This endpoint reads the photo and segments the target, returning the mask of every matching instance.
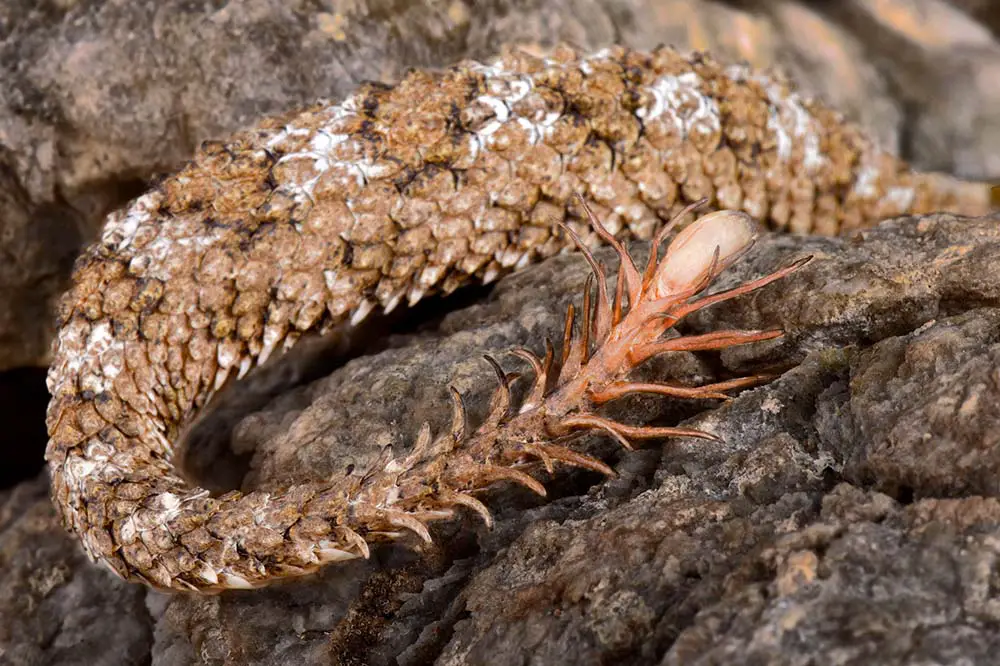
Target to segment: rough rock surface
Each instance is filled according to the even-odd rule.
[[[1000,159],[994,149],[1000,139],[1000,123],[993,112],[1000,98],[995,82],[1000,74],[1000,46],[991,30],[943,0],[850,0],[830,4],[829,17],[866,45],[866,59],[883,75],[887,87],[903,112],[902,126],[908,135],[900,144],[907,157],[925,168],[947,171],[968,178],[995,178],[1000,168]]]
[[[152,627],[145,605],[146,592],[119,580],[109,571],[94,567],[80,550],[68,543],[48,496],[48,482],[41,478],[0,493],[0,664],[15,666],[118,664],[127,665],[148,663],[153,636]]]
[[[992,30],[994,34],[1000,34],[1000,11],[997,11],[997,5],[991,0],[951,0],[951,4],[957,7],[971,16]]]
[[[896,220],[852,238],[826,239],[769,236],[717,286],[760,275],[807,253],[818,259],[795,277],[748,297],[704,311],[688,323],[694,332],[728,326],[785,327],[787,338],[711,355],[678,355],[645,369],[651,375],[707,380],[738,372],[786,370],[778,379],[707,412],[711,404],[635,399],[617,408],[631,422],[677,422],[715,432],[725,441],[673,440],[627,454],[597,437],[587,446],[613,464],[620,477],[607,482],[588,472],[563,473],[550,483],[550,503],[506,486],[490,492],[498,524],[489,532],[472,520],[435,529],[436,546],[412,551],[398,544],[377,550],[372,558],[270,589],[209,597],[166,596],[116,584],[86,562],[57,530],[39,490],[18,489],[30,509],[0,533],[0,552],[34,558],[32,571],[63,571],[18,617],[17,628],[71,608],[56,606],[71,586],[98,579],[103,586],[72,611],[93,613],[92,633],[123,632],[113,640],[159,664],[249,664],[312,663],[393,664],[634,663],[638,664],[987,663],[1000,647],[998,453],[996,403],[1000,396],[1000,272],[1000,227],[995,219],[971,220],[943,215]],[[510,371],[523,369],[502,351],[558,334],[565,303],[578,297],[587,269],[579,255],[558,257],[498,284],[486,298],[390,339],[389,349],[350,361],[324,378],[280,395],[236,426],[231,446],[253,454],[243,485],[258,487],[323,477],[373,454],[377,445],[408,446],[424,419],[439,429],[447,420],[445,385],[451,383],[467,394],[473,419],[483,412],[493,381],[480,353],[497,353]],[[2,567],[14,586],[32,580],[25,568]],[[14,632],[2,649],[28,650],[26,634]],[[56,648],[36,645],[38,664]],[[120,595],[114,610],[104,606],[109,595]],[[133,630],[117,614],[129,608]],[[50,546],[24,545],[30,537]],[[146,595],[146,610],[133,606]]]

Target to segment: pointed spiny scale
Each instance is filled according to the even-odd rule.
[[[425,294],[425,290],[415,285],[411,287],[408,293],[407,298],[408,303],[411,307],[417,303],[422,299]]]
[[[199,588],[178,577],[173,580],[179,584],[188,591],[197,592]]]
[[[595,330],[608,330],[610,326],[611,315],[610,300],[607,289],[606,273],[603,266],[597,262],[589,248],[585,245],[576,233],[568,226],[560,222],[559,224],[570,236],[589,264],[597,281],[597,304],[595,316]]]
[[[488,415],[479,429],[492,429],[498,427],[509,415],[511,404],[511,397],[508,376],[503,370],[497,361],[488,355],[484,355],[496,374],[499,385],[492,395]]]
[[[301,337],[301,333],[297,332],[289,332],[285,337],[283,343],[283,352],[287,352],[292,349]]]
[[[585,361],[586,350],[584,342],[573,337],[573,331],[575,316],[575,308],[571,303],[567,308],[561,361],[558,374],[558,381],[575,376]],[[589,312],[589,289],[585,289],[584,304],[585,312]],[[583,336],[587,338],[586,321],[584,318],[583,331]],[[590,274],[587,279],[588,287],[594,276]]]
[[[474,485],[473,489],[485,487],[497,481],[504,480],[511,481],[528,489],[540,496],[545,497],[547,493],[543,485],[526,473],[511,468],[494,465],[480,465],[468,474]]]
[[[624,296],[624,278],[622,266],[620,262],[617,278],[615,295],[613,303],[611,326],[616,326],[621,322]],[[603,340],[610,331],[601,334],[599,339]],[[634,300],[630,300],[630,304],[637,302]]]
[[[565,418],[549,428],[555,436],[564,436],[574,430],[589,429],[601,430],[612,437],[627,451],[633,451],[635,447],[619,432],[614,428],[615,422],[589,414],[578,414],[572,417]]]
[[[240,362],[238,369],[237,375],[237,379],[243,379],[253,366],[254,358],[251,356],[245,356]]]
[[[394,459],[391,446],[384,446],[381,449],[377,458],[371,466],[361,478],[361,483],[364,484],[387,472],[394,473],[402,472],[402,467],[398,465]]]
[[[561,420],[559,426],[566,429],[598,429],[614,433],[619,441],[633,439],[648,439],[664,437],[692,437],[717,441],[722,441],[715,435],[700,430],[671,427],[650,427],[630,426],[591,414],[578,414]]]
[[[636,365],[654,356],[668,352],[685,351],[700,351],[722,349],[732,346],[773,339],[781,336],[785,333],[781,330],[751,331],[733,331],[720,331],[704,334],[679,337],[647,343],[634,348],[629,351],[629,357]]]
[[[555,352],[551,340],[546,336],[545,343],[545,356],[543,360],[543,373],[546,378],[543,395],[547,395],[554,387],[558,380],[560,374],[558,369],[553,373],[553,367]]]
[[[262,348],[257,358],[257,363],[260,365],[264,365],[270,357],[273,352],[276,348],[281,339],[280,335],[273,335],[270,330],[265,329],[264,340]]]
[[[441,509],[431,509],[417,510],[406,512],[413,517],[423,523],[428,523],[433,521],[448,520],[454,518],[455,514],[454,510],[450,507]]]
[[[624,276],[624,282],[628,289],[630,303],[637,302],[641,289],[642,281],[637,268],[632,259],[621,242],[612,234],[607,229],[596,216],[581,194],[577,194],[578,199],[588,216],[591,225],[595,232],[613,248],[618,255],[620,264],[619,273],[619,292],[623,289],[621,278]]]
[[[542,463],[546,470],[550,475],[554,475],[554,466],[552,458],[538,445],[534,444],[529,444],[524,446],[524,452],[539,459]]]
[[[408,461],[412,460],[414,465],[419,461],[424,459],[433,440],[430,424],[428,422],[424,422],[419,430],[417,438],[413,446],[412,453],[408,457]],[[409,469],[412,465],[407,463],[406,467]]]
[[[365,320],[372,311],[376,304],[374,301],[366,299],[362,301],[350,317],[350,326],[355,327]]]
[[[593,273],[587,276],[585,283],[583,304],[582,331],[580,346],[581,351],[580,358],[580,363],[585,364],[589,361],[590,355],[590,340],[592,328],[591,288],[595,277]]]
[[[423,522],[411,515],[407,513],[399,511],[386,511],[386,520],[391,526],[408,530],[414,533],[426,543],[430,544],[433,543],[432,537]]]
[[[523,413],[532,409],[541,404],[544,399],[545,389],[547,380],[546,373],[541,360],[535,354],[528,350],[521,348],[513,351],[512,354],[528,362],[532,367],[534,375],[533,382],[529,394],[519,409],[519,413]]]
[[[362,536],[350,528],[345,526],[337,526],[334,531],[341,541],[348,543],[354,546],[362,557],[366,560],[370,558],[370,550],[368,544]]]
[[[366,533],[373,541],[398,540],[404,538],[406,534],[406,532],[395,530],[376,530],[372,529]]]
[[[704,431],[694,429],[675,427],[650,427],[628,426],[623,424],[619,424],[618,429],[625,436],[634,439],[657,439],[671,437],[688,437],[708,440],[718,442],[723,441],[717,435]]]
[[[797,260],[791,264],[768,275],[727,290],[706,296],[676,309],[673,315],[678,320],[690,313],[716,303],[722,302],[756,290],[799,270],[808,265],[814,257],[810,255]]]
[[[644,272],[642,285],[644,290],[648,289],[654,277],[658,263],[658,254],[659,248],[668,233],[680,223],[686,215],[695,211],[703,206],[708,202],[708,198],[702,198],[697,201],[686,206],[669,220],[656,234],[651,244],[649,258]]]
[[[594,458],[574,451],[563,446],[552,444],[536,444],[525,447],[525,451],[540,458],[548,471],[552,473],[552,460],[557,460],[571,466],[583,468],[600,473],[609,477],[616,477],[617,475],[609,466]]]
[[[573,340],[573,329],[575,317],[575,307],[571,302],[567,307],[565,319],[562,348],[560,364],[560,368],[565,367],[570,354]]]
[[[518,348],[511,351],[511,354],[520,358],[528,362],[531,366],[534,373],[537,377],[543,374],[542,362],[540,358],[528,349],[522,348]]]
[[[391,296],[387,299],[383,307],[384,314],[390,314],[399,304],[406,293],[408,287],[398,290]]]
[[[494,522],[492,515],[486,505],[474,497],[468,494],[447,490],[441,492],[439,499],[442,503],[460,505],[470,509],[480,516],[486,527],[492,529]]]
[[[320,542],[317,546],[313,548],[313,553],[321,565],[324,564],[347,561],[357,558],[356,554]],[[258,569],[258,573],[263,574],[264,570]]]
[[[454,443],[458,443],[463,441],[468,431],[468,424],[467,413],[462,395],[458,390],[449,385],[449,392],[452,403],[452,417],[451,421],[450,434]]]
[[[699,386],[689,387],[665,383],[614,382],[598,390],[590,390],[588,396],[591,402],[597,405],[601,405],[624,396],[639,393],[653,394],[686,399],[729,399],[728,395],[722,391],[753,386],[773,379],[774,375],[755,375],[716,383]]]
[[[213,391],[218,391],[226,382],[230,376],[231,368],[226,368],[220,367],[216,373],[213,389]]]

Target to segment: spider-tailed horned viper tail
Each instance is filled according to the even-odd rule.
[[[656,341],[672,321],[713,299],[690,299],[750,244],[749,215],[776,229],[827,234],[870,225],[887,216],[943,210],[979,215],[988,209],[987,187],[912,171],[835,113],[796,94],[781,77],[661,48],[650,53],[612,47],[586,56],[561,46],[544,58],[510,50],[491,64],[465,63],[441,72],[413,71],[396,85],[364,84],[342,103],[318,103],[298,113],[271,118],[222,142],[207,142],[190,164],[108,218],[102,237],[77,260],[72,288],[61,303],[49,388],[47,456],[55,505],[89,554],[125,578],[168,589],[205,591],[258,586],[369,552],[369,542],[410,532],[429,539],[425,524],[465,506],[490,519],[474,492],[502,478],[545,492],[523,469],[526,459],[607,469],[601,462],[538,438],[579,429],[601,429],[623,442],[651,435],[706,433],[632,427],[607,421],[583,408],[644,387],[627,383],[621,373],[650,355],[671,349],[705,349],[775,336],[773,332],[727,332]],[[273,492],[229,493],[217,498],[183,480],[171,462],[178,434],[230,375],[239,377],[306,333],[361,320],[376,307],[386,310],[470,283],[483,283],[572,246],[574,234],[587,246],[626,237],[649,238],[686,204],[703,198],[714,208],[736,210],[710,222],[643,275],[619,274],[630,306],[623,312],[621,292],[609,301],[602,273],[580,337],[566,335],[561,378],[548,359],[519,352],[543,377],[514,416],[502,380],[489,418],[475,433],[465,432],[458,395],[454,428],[436,439],[421,429],[412,454],[360,475]],[[728,386],[682,389],[647,385],[646,391],[668,395],[717,395]],[[687,280],[663,278],[665,264]],[[649,305],[675,314],[650,318]],[[705,243],[708,231],[732,238]],[[600,223],[589,224],[584,200]]]

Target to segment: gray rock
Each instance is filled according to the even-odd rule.
[[[68,286],[68,276],[81,242],[81,231],[77,224],[80,218],[64,206],[35,204],[18,181],[10,163],[12,159],[0,144],[0,371],[19,367],[44,365],[48,357],[50,341],[55,333],[54,311],[59,297]]]
[[[886,339],[859,354],[852,364],[848,407],[852,416],[854,436],[841,442],[847,479],[872,486],[898,496],[945,497],[980,495],[991,497],[1000,495],[1000,413],[997,409],[997,388],[1000,377],[1000,310],[985,308],[930,323],[911,335]]]
[[[127,665],[148,663],[152,640],[151,621],[144,604],[145,591],[123,583],[110,571],[94,567],[61,529],[48,496],[48,485],[43,478],[0,493],[0,664],[18,666],[118,664]]]
[[[924,500],[905,507],[878,493],[841,484],[825,496],[806,521],[749,554],[739,568],[726,576],[719,600],[704,608],[672,645],[660,664],[813,664],[817,663],[916,664],[994,664],[1000,643],[996,628],[1000,617],[991,580],[998,552],[996,537],[1000,506],[995,499]]]
[[[1000,12],[997,11],[997,5],[991,0],[951,0],[950,3],[965,12],[984,25],[988,27],[995,34],[1000,34]]]
[[[866,59],[881,72],[892,95],[903,112],[899,153],[922,168],[949,172],[964,178],[985,180],[997,177],[1000,163],[994,148],[1000,138],[1000,126],[993,111],[1000,99],[1000,46],[991,30],[943,0],[905,0],[887,3],[874,0],[850,0],[839,3],[829,3],[824,11],[830,20],[848,31],[865,46]]]

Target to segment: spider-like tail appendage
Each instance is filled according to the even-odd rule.
[[[727,330],[695,335],[670,334],[674,326],[691,312],[757,290],[804,267],[812,257],[803,258],[771,274],[718,293],[703,295],[717,277],[751,248],[759,232],[750,215],[735,211],[719,211],[700,218],[675,236],[661,259],[657,251],[669,231],[686,215],[704,203],[699,201],[681,212],[655,236],[647,265],[641,273],[620,241],[611,234],[582,202],[595,232],[616,251],[620,259],[614,296],[610,296],[606,271],[571,228],[564,226],[592,268],[584,290],[581,333],[575,334],[575,307],[568,306],[560,358],[549,341],[543,358],[523,348],[511,352],[530,366],[534,376],[525,400],[516,408],[511,397],[511,383],[520,376],[506,373],[495,359],[486,357],[499,380],[486,417],[476,431],[470,431],[462,396],[452,387],[453,416],[450,430],[435,439],[425,423],[409,455],[380,465],[371,483],[362,483],[363,501],[356,502],[363,523],[381,527],[368,535],[396,536],[405,529],[430,542],[426,522],[451,517],[458,506],[478,514],[489,527],[494,519],[475,494],[499,481],[512,481],[544,497],[545,487],[525,470],[539,463],[552,474],[556,463],[593,470],[611,477],[616,473],[602,461],[569,448],[572,441],[588,431],[606,433],[628,450],[636,441],[672,437],[692,437],[717,440],[716,435],[695,429],[628,425],[597,414],[596,408],[633,393],[692,399],[725,399],[728,391],[758,384],[773,377],[756,375],[699,386],[629,381],[631,370],[652,357],[669,352],[712,350],[777,338],[784,333],[779,330]]]

